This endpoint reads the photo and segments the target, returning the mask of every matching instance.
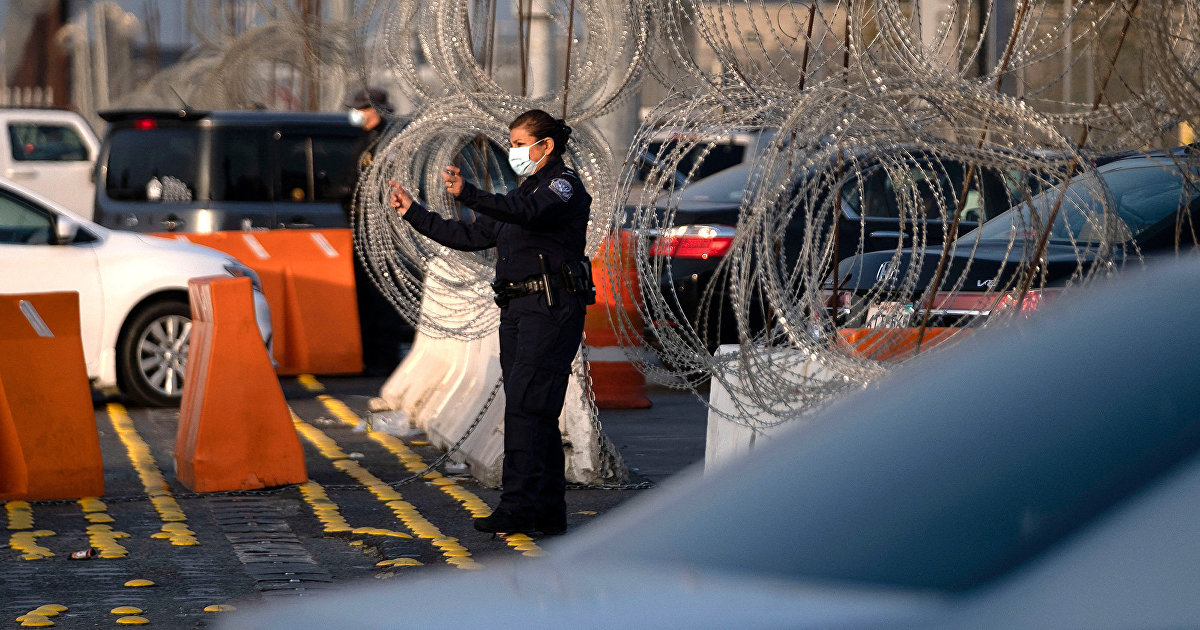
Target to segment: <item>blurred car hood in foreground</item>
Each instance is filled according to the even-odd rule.
[[[984,329],[963,342],[918,356],[870,387],[820,410],[804,423],[708,478],[697,468],[631,501],[579,532],[547,546],[547,558],[509,562],[480,558],[490,569],[469,574],[441,571],[348,589],[314,600],[267,605],[220,620],[231,628],[362,627],[756,627],[1059,627],[1126,628],[1199,626],[1200,540],[1192,534],[1200,506],[1200,388],[1194,387],[1196,348],[1200,348],[1200,263],[1189,261],[1124,275],[1061,299],[1029,319]]]

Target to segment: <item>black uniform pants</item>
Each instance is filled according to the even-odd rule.
[[[571,365],[581,341],[584,324],[585,306],[580,298],[557,289],[554,308],[548,308],[543,295],[532,295],[514,299],[502,310],[500,326],[500,358],[506,398],[504,425],[504,456],[502,472],[503,491],[499,508],[523,518],[554,520],[565,518],[565,470],[562,439],[558,424],[570,375]]]
[[[405,338],[402,333],[406,323],[388,299],[373,282],[369,271],[365,268],[356,251],[354,257],[354,270],[357,302],[360,326],[360,335],[364,372],[371,375],[386,375],[391,373],[401,360],[400,345]]]

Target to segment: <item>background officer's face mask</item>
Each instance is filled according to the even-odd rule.
[[[508,160],[511,167],[517,175],[523,177],[531,175],[537,168],[538,164],[547,156],[545,155],[536,162],[531,160],[529,154],[532,147],[543,142],[547,138],[544,138],[528,146],[508,148]]]

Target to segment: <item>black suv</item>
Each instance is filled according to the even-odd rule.
[[[98,161],[94,221],[109,228],[145,232],[207,232],[227,230],[348,227],[346,210],[353,192],[357,166],[356,145],[363,132],[347,114],[263,111],[117,110],[100,113],[108,124]]]

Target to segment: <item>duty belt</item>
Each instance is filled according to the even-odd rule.
[[[510,300],[531,295],[542,293],[546,290],[543,278],[539,275],[529,277],[524,280],[515,282],[494,281],[491,285],[495,293],[495,301],[501,307],[505,306]],[[550,285],[552,289],[558,289],[564,287],[560,276],[550,276]]]
[[[553,289],[564,289],[570,294],[583,296],[587,305],[595,304],[595,287],[591,275],[590,259],[586,258],[578,261],[563,262],[558,273],[550,273],[544,255],[539,254],[538,258],[542,273],[530,276],[523,280],[514,282],[494,281],[492,287],[495,293],[495,301],[500,307],[504,307],[513,299],[541,293],[545,296],[548,307],[554,307]]]

